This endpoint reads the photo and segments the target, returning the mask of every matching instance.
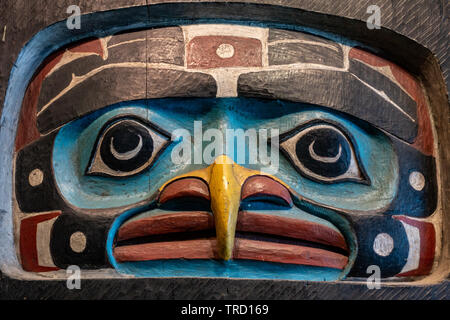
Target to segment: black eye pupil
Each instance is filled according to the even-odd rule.
[[[140,135],[135,128],[129,127],[119,126],[114,132],[110,136],[110,140],[113,144],[114,148],[117,152],[122,153],[128,152],[135,149],[138,145],[140,140]],[[111,143],[106,141],[104,142]]]
[[[315,174],[329,178],[333,178],[338,177],[344,174],[348,171],[351,161],[351,151],[349,143],[343,135],[335,130],[330,128],[317,128],[306,133],[296,142],[296,155],[301,164],[306,168]]]
[[[154,149],[153,140],[147,129],[137,122],[133,121],[124,121],[113,126],[105,134],[100,149],[100,154],[103,161],[110,169],[123,172],[131,172],[146,164],[151,157]]]
[[[338,155],[341,145],[342,140],[341,142],[340,136],[337,136],[334,132],[330,132],[328,138],[326,139],[325,140],[323,136],[319,136],[315,139],[314,140],[313,149],[315,153],[316,154],[323,157],[334,157]]]

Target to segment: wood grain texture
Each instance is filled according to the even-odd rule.
[[[391,74],[394,78],[393,80],[398,82],[398,85],[414,99],[417,105],[418,133],[413,145],[419,150],[426,155],[434,155],[434,140],[430,115],[429,111],[429,107],[425,99],[424,93],[419,81],[403,69],[396,65],[382,58],[376,56],[370,53],[356,48],[352,48],[349,53],[349,57],[352,59],[358,60],[377,68],[385,68],[381,71],[387,75]]]
[[[338,300],[354,299],[359,300],[444,300],[449,298],[450,284],[449,279],[439,284],[427,286],[383,286],[378,290],[368,290],[366,283],[345,282],[333,283],[298,281],[288,281],[220,279],[185,279],[181,278],[177,279],[83,279],[81,290],[66,290],[65,281],[42,281],[18,280],[3,276],[0,286],[0,299],[8,300],[17,299],[37,299],[41,300],[58,299],[109,299],[118,300],[122,299],[151,300],[173,299],[211,300],[255,300],[259,299],[270,300],[325,300],[329,299]]]
[[[238,95],[244,97],[252,97],[268,99],[279,99],[309,104],[325,106],[330,109],[346,113],[368,122],[408,142],[413,142],[417,134],[417,126],[415,122],[415,115],[416,103],[399,88],[394,88],[386,78],[380,81],[381,88],[388,91],[390,97],[394,97],[395,104],[400,106],[408,111],[402,110],[396,107],[389,101],[371,89],[350,72],[321,69],[267,71],[253,72],[241,75],[238,80]],[[374,71],[373,77],[382,76]],[[411,115],[407,112],[411,110]],[[373,110],[377,110],[376,114]]]
[[[344,269],[348,262],[348,257],[343,255],[321,249],[304,247],[293,245],[259,241],[250,240],[237,238],[233,255],[233,259],[245,259],[272,262],[305,265],[339,269]]]
[[[296,63],[313,63],[342,68],[344,67],[344,54],[341,46],[334,42],[313,35],[291,31],[270,29],[269,31],[268,46],[268,53],[269,65],[280,65]]]
[[[147,63],[164,63],[182,66],[184,65],[185,45],[182,30],[180,27],[170,27],[168,28],[147,30],[147,48],[149,48],[147,55]]]

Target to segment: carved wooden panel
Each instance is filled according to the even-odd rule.
[[[110,29],[100,34],[91,32],[54,45],[56,50],[37,50],[32,44],[23,48],[17,64],[27,64],[27,56],[38,56],[27,75],[20,70],[11,74],[5,105],[17,103],[17,121],[9,147],[11,176],[4,175],[11,188],[11,249],[5,262],[17,259],[18,279],[66,278],[66,268],[75,265],[98,278],[125,278],[216,278],[343,282],[367,278],[370,266],[379,268],[382,281],[408,284],[441,277],[443,260],[447,255],[447,218],[443,209],[445,184],[440,149],[448,146],[432,115],[443,91],[431,89],[426,76],[372,45],[319,28],[242,20],[192,21]],[[31,44],[42,41],[37,35]],[[8,121],[5,107],[2,119]]]

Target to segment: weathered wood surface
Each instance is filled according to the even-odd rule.
[[[79,291],[68,291],[62,281],[32,282],[15,280],[0,274],[0,298],[58,298],[119,298],[123,297],[156,298],[225,298],[233,299],[258,298],[287,298],[292,299],[339,298],[378,299],[405,299],[409,298],[432,299],[448,299],[449,281],[444,281],[440,285],[409,287],[390,287],[379,290],[368,290],[365,285],[344,283],[336,284],[322,283],[314,284],[303,282],[294,283],[285,281],[275,282],[269,281],[185,279],[170,280],[166,279],[112,280],[83,280],[83,289]],[[386,14],[383,15],[383,26],[407,37],[398,47],[389,42],[389,32],[384,34],[380,33],[367,40],[368,30],[356,29],[351,25],[338,27],[337,31],[353,35],[361,41],[365,39],[373,44],[379,44],[386,54],[392,54],[393,59],[410,68],[423,73],[428,80],[439,77],[437,69],[428,63],[428,54],[425,50],[420,61],[408,60],[407,38],[415,40],[431,51],[431,54],[437,58],[446,81],[443,88],[437,82],[425,81],[425,87],[435,93],[449,88],[448,29],[446,16],[449,4],[445,1],[387,1],[350,1],[337,5],[328,1],[301,1],[267,0],[257,2],[281,5],[289,5],[308,10],[363,20],[367,18],[366,9],[369,4],[378,4]],[[4,42],[0,41],[0,111],[3,104],[8,76],[19,51],[30,38],[40,29],[56,21],[65,19],[68,15],[64,12],[70,1],[60,1],[56,4],[48,5],[45,1],[31,5],[28,1],[6,1],[1,4],[0,21],[6,21],[7,29]],[[447,105],[448,101],[433,101],[433,117],[436,122],[440,146],[449,146],[449,139],[448,108],[435,106]],[[83,13],[132,5],[131,1],[116,1],[113,5],[87,1],[83,1],[79,4]],[[439,155],[444,166],[441,178],[445,190],[450,191],[449,180],[450,152],[448,148],[440,148]],[[326,31],[336,27],[336,21],[331,17],[320,23]],[[318,20],[312,15],[306,14],[308,24],[317,24]],[[444,197],[444,213],[449,211],[448,199]],[[443,253],[445,258],[449,258],[447,243]],[[133,5],[145,5],[145,1],[135,1]],[[443,226],[448,235],[449,221]],[[152,3],[165,1],[147,1]]]

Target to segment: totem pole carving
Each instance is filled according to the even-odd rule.
[[[12,215],[15,252],[20,266],[27,275],[63,277],[68,266],[77,265],[83,270],[96,270],[99,277],[114,270],[117,277],[197,277],[325,281],[348,280],[366,277],[369,266],[378,266],[382,278],[407,283],[433,274],[441,258],[445,217],[440,204],[441,181],[437,150],[439,138],[435,131],[428,92],[418,75],[390,61],[389,57],[353,40],[310,28],[284,27],[280,24],[193,20],[131,29],[124,28],[94,36],[76,38],[43,56],[26,85],[20,107],[12,153]]]

